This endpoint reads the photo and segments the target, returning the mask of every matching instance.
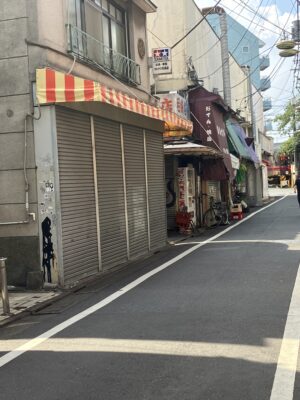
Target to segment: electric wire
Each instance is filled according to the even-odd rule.
[[[174,44],[171,47],[171,49],[173,49],[182,41],[193,31],[206,19],[206,17],[209,13],[209,12],[203,15],[203,16],[190,30]],[[214,7],[217,7],[221,0],[218,0]]]
[[[288,23],[290,18],[291,18],[292,12],[293,11],[291,11],[288,17],[284,26],[285,29],[285,27]],[[271,49],[268,54],[268,56],[271,52],[272,48],[276,46],[277,41],[276,40],[272,46],[271,45]],[[259,90],[260,89],[255,89],[257,90],[253,93],[248,96],[250,96],[258,92]],[[241,83],[242,83],[242,81],[240,82],[231,88],[237,87],[236,86]],[[258,67],[253,71],[251,72],[254,72]],[[247,96],[243,97],[245,98],[249,97]],[[241,100],[243,99],[238,99]],[[245,79],[247,79],[246,77]]]
[[[283,35],[287,33],[291,34],[292,33],[286,30],[286,29],[276,25],[265,17],[263,16],[262,20],[263,19],[267,22],[279,29],[281,34],[283,34]],[[244,2],[245,1],[240,0],[243,5],[248,8],[248,11],[252,13],[253,13],[257,12]],[[255,25],[259,25],[260,26],[264,29],[269,31],[275,34],[278,34],[278,31],[275,31],[265,26],[254,23]],[[224,8],[227,9],[235,14],[236,14],[236,11],[233,10],[226,5],[224,5]],[[248,19],[245,15],[240,16],[245,20],[249,21],[249,17]],[[231,1],[234,1],[237,5],[241,5],[238,1],[234,0]],[[292,10],[295,6],[295,1],[293,6]]]

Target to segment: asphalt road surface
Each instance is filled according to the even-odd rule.
[[[300,399],[300,373],[299,350],[300,322],[300,280],[298,273],[300,258],[300,211],[294,195],[275,202],[264,209],[254,210],[248,219],[224,229],[221,233],[212,231],[163,251],[142,263],[138,263],[128,270],[84,288],[34,315],[30,315],[0,330],[0,399],[15,400],[80,400],[84,399],[117,400],[290,400]]]

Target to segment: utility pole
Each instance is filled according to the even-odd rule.
[[[227,21],[226,14],[223,8],[217,7],[217,11],[219,16],[220,22],[220,31],[221,29],[220,35],[221,51],[222,69],[223,81],[224,99],[226,104],[231,108],[231,83],[230,76],[229,57],[228,44]]]
[[[256,152],[260,158],[259,152],[261,151],[259,133],[257,127],[256,121],[256,117],[254,109],[252,86],[250,74],[250,66],[246,65],[242,67],[247,77],[248,89],[249,103],[251,119],[252,132],[252,136],[254,139],[256,148]],[[262,168],[258,167],[255,171],[255,201],[256,205],[261,205],[263,196],[263,185]]]

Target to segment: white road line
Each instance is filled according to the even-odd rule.
[[[216,239],[230,231],[254,216],[286,198],[288,196],[285,196],[264,207],[251,214],[242,220],[227,228],[223,231],[203,242],[194,246],[158,267],[147,273],[137,279],[101,301],[81,312],[61,323],[51,329],[32,339],[20,346],[1,357],[0,358],[0,368],[15,359],[21,355],[37,346],[48,339],[86,317],[90,315],[109,304],[118,298],[136,287],[148,279],[182,259],[206,244]]]
[[[299,266],[291,300],[281,347],[271,394],[270,400],[292,400],[293,396],[299,349],[300,331],[300,264]]]

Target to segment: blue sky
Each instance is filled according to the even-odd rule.
[[[282,12],[290,12],[291,9],[294,3],[294,1],[290,0],[273,0],[269,3],[277,5],[278,9]]]

